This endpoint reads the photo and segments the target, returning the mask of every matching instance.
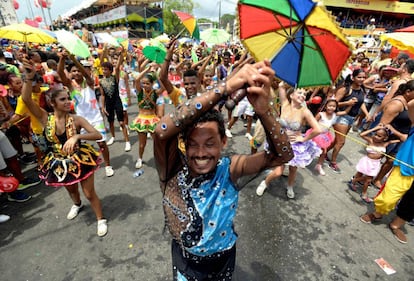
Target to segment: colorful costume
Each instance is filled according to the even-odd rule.
[[[158,96],[156,92],[152,90],[148,93],[144,93],[143,89],[137,96],[139,109],[152,110],[154,113],[152,114],[145,114],[139,113],[135,120],[129,125],[130,129],[140,132],[147,133],[153,133],[155,129],[156,125],[159,121],[159,117],[155,114],[156,105]]]
[[[322,152],[320,148],[311,140],[303,142],[295,142],[290,144],[294,153],[294,158],[289,161],[286,165],[303,168],[307,166],[312,162],[314,158],[318,157]],[[279,121],[282,127],[286,130],[288,135],[291,135],[301,131],[301,123],[294,121],[288,121],[280,117]]]
[[[365,155],[358,162],[356,166],[357,171],[363,174],[368,176],[375,177],[378,173],[380,171],[381,165],[381,158],[375,159],[373,159]],[[367,153],[377,153],[381,155],[386,152],[386,148],[384,147],[377,147],[370,145],[372,146],[367,146],[366,149]]]
[[[320,112],[320,116],[319,125],[322,130],[322,133],[316,136],[312,139],[320,148],[328,148],[333,141],[334,141],[334,137],[330,131],[329,130],[336,121],[336,115],[334,112],[332,117],[329,120],[325,112]],[[310,134],[312,131],[312,129],[309,129],[306,133],[306,135]]]
[[[394,161],[394,167],[383,188],[374,200],[376,211],[381,214],[387,214],[394,209],[397,203],[401,198],[412,186],[414,179],[414,157],[412,152],[414,147],[414,126],[410,131],[407,139],[401,146]]]
[[[89,177],[99,166],[100,159],[99,154],[92,146],[86,143],[79,143],[77,149],[70,155],[68,155],[62,151],[62,148],[67,139],[68,139],[77,133],[73,117],[67,114],[66,120],[65,133],[60,136],[56,135],[55,126],[55,115],[49,115],[47,125],[45,129],[45,135],[48,146],[48,150],[41,167],[39,177],[44,180],[47,185],[56,186],[64,186],[77,183]]]
[[[212,258],[235,254],[235,244],[237,236],[233,228],[233,222],[238,204],[238,192],[230,177],[230,158],[221,158],[213,172],[193,178],[189,175],[188,168],[184,167],[169,183],[166,188],[163,199],[163,204],[168,228],[174,239],[173,246],[173,256],[176,256],[174,267],[175,280],[187,280],[188,276],[185,276],[186,268],[181,268],[181,259],[185,259],[184,264],[188,262],[196,263],[205,268],[211,266],[209,263]],[[218,271],[223,274],[223,280],[231,280],[226,278],[225,272],[233,272],[235,259],[233,259],[233,264],[229,263]],[[218,272],[212,267],[210,273],[217,274]],[[215,204],[215,208],[209,208],[210,204]],[[174,255],[174,248],[179,252]]]

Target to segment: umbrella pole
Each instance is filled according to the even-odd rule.
[[[184,28],[174,37],[179,38],[179,36],[182,36],[180,35],[184,32],[186,28]]]

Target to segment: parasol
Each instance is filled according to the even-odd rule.
[[[103,33],[95,33],[95,35],[99,43],[105,43],[112,46],[117,47],[121,46],[117,39],[110,34],[106,32]]]
[[[414,53],[414,32],[395,32],[391,33],[385,33],[380,36],[381,41],[386,41],[390,44],[398,49],[403,51],[407,51],[411,53]]]
[[[199,40],[200,40],[200,33],[196,18],[190,14],[183,12],[174,10],[173,12],[176,14],[182,23],[189,32],[191,37],[196,39]]]
[[[20,23],[16,24],[13,24],[6,26],[0,28],[0,38],[4,38],[18,41],[26,43],[31,43],[48,44],[56,42],[56,38],[53,37],[38,28],[33,27],[24,23]]]
[[[89,46],[77,36],[74,34],[68,31],[64,30],[59,30],[54,32],[56,36],[59,43],[72,54],[79,57],[86,58],[90,56],[91,56],[89,49]]]
[[[230,34],[228,33],[223,29],[210,28],[201,32],[200,36],[201,40],[205,41],[206,43],[213,44],[219,44],[227,42],[230,38]]]
[[[277,77],[289,84],[296,87],[307,87],[325,85],[330,85],[338,78],[341,71],[352,53],[350,44],[326,10],[323,6],[310,0],[281,0],[277,1],[269,0],[240,0],[238,4],[238,11],[240,31],[240,39],[256,60],[269,59]]]
[[[148,46],[144,47],[143,51],[142,51],[145,57],[154,62],[159,63],[159,64],[164,62],[166,55],[167,51],[164,45],[160,42],[156,40],[152,39],[151,41],[150,39],[150,43]]]

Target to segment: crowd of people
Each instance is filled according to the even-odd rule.
[[[4,49],[0,51],[0,128],[0,177],[14,177],[18,183],[17,189],[7,194],[9,201],[24,202],[30,199],[22,190],[40,183],[40,178],[49,186],[66,188],[72,202],[66,219],[74,220],[83,207],[78,187],[79,183],[96,216],[98,236],[105,236],[108,230],[107,220],[94,186],[94,171],[102,162],[107,177],[117,176],[111,164],[110,147],[116,140],[115,117],[125,145],[125,153],[137,150],[135,169],[140,169],[146,165],[143,158],[148,139],[154,141],[154,156],[159,177],[167,226],[172,236],[173,271],[175,280],[204,280],[205,276],[217,276],[211,280],[230,280],[235,267],[235,244],[237,236],[232,229],[240,187],[236,184],[238,177],[269,170],[256,189],[257,196],[263,196],[273,180],[281,176],[288,166],[287,199],[295,198],[294,186],[299,167],[305,167],[316,161],[315,176],[325,176],[327,167],[337,174],[342,172],[338,158],[351,130],[358,132],[365,143],[366,154],[355,164],[355,172],[348,184],[351,191],[360,192],[362,202],[375,205],[375,212],[362,215],[360,221],[367,223],[380,219],[398,206],[397,216],[388,227],[401,244],[408,241],[401,227],[414,219],[413,188],[414,173],[412,152],[414,111],[414,61],[403,53],[391,60],[389,50],[383,49],[376,60],[372,62],[359,52],[336,85],[303,89],[294,88],[276,79],[268,61],[255,62],[240,44],[227,44],[216,46],[179,44],[173,37],[167,45],[166,57],[161,65],[147,59],[139,47],[132,50],[105,45],[101,48],[91,46],[91,58],[80,59],[64,50],[53,50],[45,58],[45,47]],[[246,144],[251,147],[251,155],[222,156],[221,152],[232,135],[232,125],[246,118]],[[28,178],[23,175],[21,165],[36,164],[39,178]],[[134,95],[137,101],[138,115],[131,122],[127,116]],[[135,130],[138,134],[138,146],[135,150],[128,139]],[[370,198],[367,193],[368,186],[381,189],[375,198]],[[33,153],[22,150],[26,141],[33,147]],[[165,114],[165,106],[175,107],[172,113]],[[0,215],[0,223],[9,220],[9,215]],[[237,105],[233,110],[225,103],[230,100]],[[242,88],[239,94],[236,100],[234,93]]]

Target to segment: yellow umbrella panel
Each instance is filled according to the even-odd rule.
[[[6,26],[0,28],[0,38],[4,38],[18,41],[28,43],[28,42],[32,43],[47,44],[53,43],[57,41],[56,38],[53,37],[40,29],[33,27],[23,23],[13,24]]]
[[[411,52],[409,53],[414,53],[414,33],[408,32],[395,32],[393,33],[386,33],[381,35],[380,38],[383,41],[387,41],[393,46],[400,50],[404,51],[405,50]]]

